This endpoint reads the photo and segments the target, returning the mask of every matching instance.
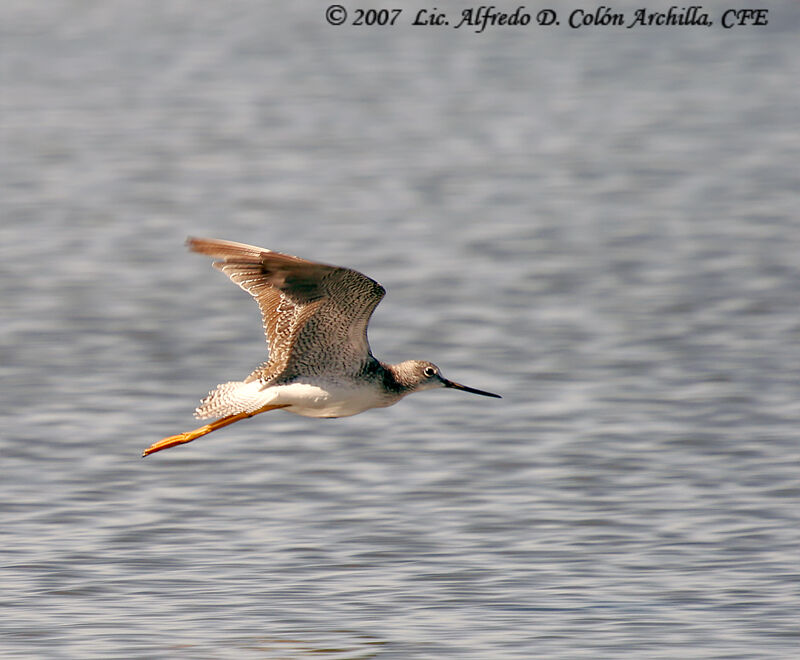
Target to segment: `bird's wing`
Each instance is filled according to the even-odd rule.
[[[252,375],[265,379],[291,371],[310,373],[317,371],[347,371],[362,363],[370,354],[367,336],[367,327],[371,314],[386,292],[381,285],[357,271],[313,262],[251,245],[213,239],[191,238],[186,243],[191,250],[218,259],[213,265],[255,298],[260,307],[270,352],[270,361]]]

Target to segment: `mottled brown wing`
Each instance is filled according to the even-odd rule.
[[[270,351],[270,360],[258,373],[265,379],[288,371],[314,372],[333,369],[346,370],[349,364],[363,361],[369,354],[367,327],[372,312],[386,291],[376,282],[356,271],[317,263],[250,245],[213,239],[189,238],[187,244],[191,250],[220,260],[213,265],[255,298],[260,307]]]

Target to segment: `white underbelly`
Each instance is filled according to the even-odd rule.
[[[381,396],[380,392],[370,387],[357,387],[343,386],[337,383],[322,385],[312,385],[304,383],[295,383],[287,385],[274,386],[270,389],[276,390],[274,402],[278,404],[288,404],[287,411],[303,416],[320,418],[329,417],[342,417],[354,415],[374,407],[382,407],[390,405],[393,401]]]

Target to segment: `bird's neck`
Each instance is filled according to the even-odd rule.
[[[410,384],[403,379],[403,375],[396,365],[385,363],[373,358],[373,360],[367,367],[368,373],[381,383],[386,390],[401,396],[407,394],[411,389]]]

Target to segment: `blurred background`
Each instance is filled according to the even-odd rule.
[[[791,657],[797,652],[800,599],[800,315],[800,199],[800,5],[771,6],[768,27],[723,30],[720,5],[708,8],[713,27],[455,29],[411,27],[411,4],[394,27],[334,27],[325,22],[325,2],[122,0],[114,2],[4,0],[0,9],[0,416],[0,655],[14,657],[148,658],[163,657],[745,658]],[[382,360],[431,359],[452,379],[505,395],[497,401],[444,390],[411,397],[394,407],[340,420],[311,420],[276,411],[142,461],[140,451],[156,439],[194,427],[193,408],[216,383],[242,378],[266,356],[258,310],[248,297],[182,245],[188,234],[231,239],[362,270],[389,289],[370,326],[373,352]],[[466,3],[438,3],[456,19]],[[613,9],[631,13],[641,5],[618,1]]]

